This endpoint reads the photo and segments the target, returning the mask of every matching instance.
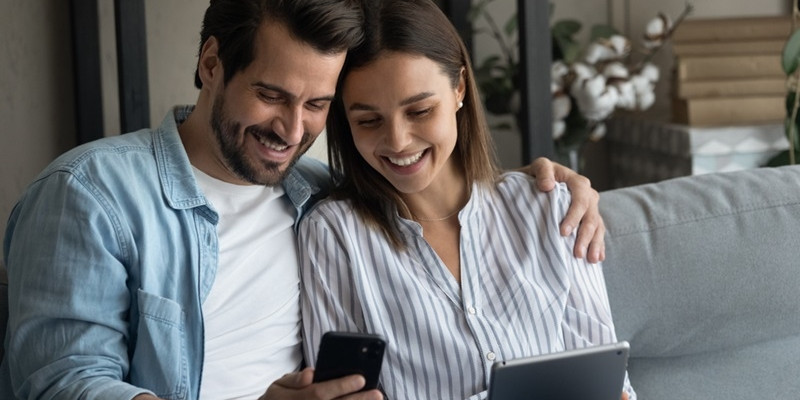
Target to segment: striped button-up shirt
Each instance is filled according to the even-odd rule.
[[[390,399],[450,399],[485,398],[492,364],[497,361],[615,342],[616,338],[601,267],[572,256],[574,236],[562,237],[558,229],[571,200],[564,184],[547,193],[539,192],[531,178],[518,173],[506,173],[491,190],[474,185],[469,203],[459,212],[461,279],[460,285],[424,238],[422,228],[417,222],[400,218],[400,227],[407,249],[398,252],[380,231],[364,223],[346,201],[323,201],[301,222],[299,236],[303,287],[303,311],[306,361],[313,366],[321,336],[329,330],[380,333],[388,342],[381,378],[382,387]],[[625,388],[632,399],[636,398],[626,378]]]

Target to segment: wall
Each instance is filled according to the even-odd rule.
[[[69,2],[60,0],[0,0],[0,31],[0,54],[4,55],[0,60],[0,138],[0,161],[0,232],[4,232],[7,217],[19,195],[40,170],[59,154],[73,146],[75,142]],[[188,0],[146,0],[151,125],[157,125],[173,104],[194,102],[197,92],[192,85],[199,37],[200,22],[208,1]],[[643,25],[658,9],[675,16],[682,8],[686,0],[554,0],[554,19],[569,17],[579,19],[587,27],[595,23],[610,23],[638,38]],[[114,46],[113,1],[101,0],[99,4],[104,93],[105,101],[103,108],[106,132],[110,135],[119,133],[116,93],[116,63]],[[695,17],[745,15],[770,15],[787,13],[790,6],[787,0],[695,0]],[[496,132],[500,157],[506,167],[514,167],[520,164],[519,135],[514,132]],[[497,0],[492,10],[498,20],[505,22],[515,9],[516,0]],[[494,46],[486,35],[475,37],[475,56],[479,59],[486,56]],[[313,155],[324,159],[324,140],[318,142],[311,151]]]
[[[40,170],[59,154],[74,145],[75,132],[71,56],[70,35],[68,1],[38,0],[0,0],[0,38],[0,98],[0,174],[0,229],[5,230],[7,217],[19,195]]]

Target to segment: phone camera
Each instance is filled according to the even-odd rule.
[[[383,344],[378,342],[372,343],[361,347],[361,353],[366,356],[370,358],[378,358],[381,356],[383,349]]]

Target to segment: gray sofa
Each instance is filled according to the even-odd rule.
[[[728,400],[768,398],[800,400],[800,166],[680,178],[653,184],[601,192],[600,206],[607,225],[607,258],[604,269],[619,338],[631,341],[630,378],[641,400],[715,399]],[[0,339],[5,332],[6,290],[0,270]]]
[[[800,166],[692,176],[601,193],[600,207],[607,226],[607,258],[604,269],[618,337],[631,342],[630,378],[641,400],[711,399],[727,400],[764,398],[800,399]]]

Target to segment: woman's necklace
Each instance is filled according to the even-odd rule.
[[[419,221],[430,222],[443,221],[451,218],[457,214],[460,210],[461,209],[457,209],[457,210],[446,216],[438,218],[422,218],[417,216],[412,213],[411,215],[414,220]]]

